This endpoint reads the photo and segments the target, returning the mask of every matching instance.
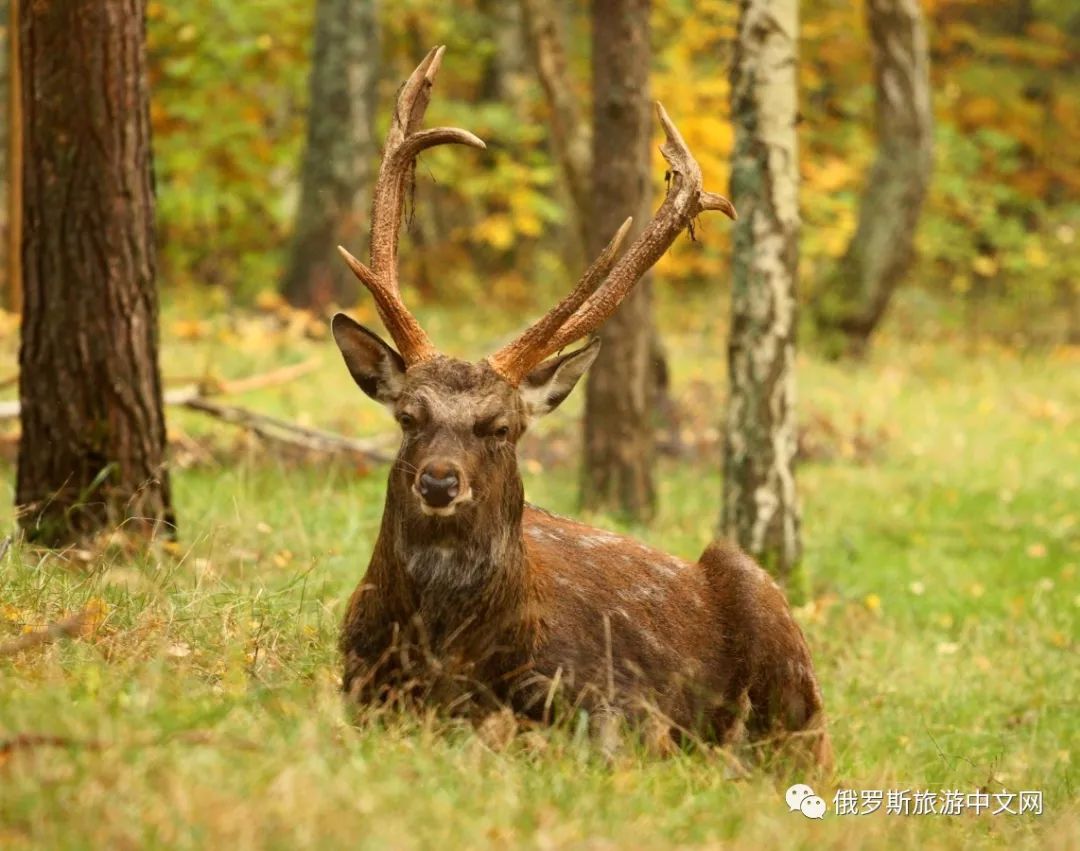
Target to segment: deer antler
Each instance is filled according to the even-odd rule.
[[[671,177],[665,199],[653,218],[619,261],[614,263],[620,245],[630,225],[629,218],[569,295],[516,339],[488,358],[490,366],[515,387],[542,360],[572,342],[597,330],[615,310],[636,283],[668,249],[678,235],[703,211],[718,210],[735,220],[736,212],[730,201],[722,196],[703,190],[700,167],[661,104],[655,106],[667,139],[660,149],[668,164]]]
[[[402,301],[397,276],[398,238],[406,196],[413,180],[416,157],[425,149],[444,144],[460,144],[484,150],[485,142],[464,129],[442,127],[424,130],[418,130],[429,103],[433,83],[446,47],[440,46],[431,50],[410,76],[400,91],[375,184],[372,203],[370,269],[339,245],[339,250],[353,272],[374,297],[379,314],[407,366],[436,357],[437,351],[427,335]]]

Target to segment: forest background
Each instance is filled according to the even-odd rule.
[[[118,530],[49,552],[12,536],[0,557],[0,847],[662,847],[986,847],[1074,849],[1079,831],[1076,649],[1080,643],[1080,446],[1075,438],[1080,389],[1080,11],[1055,0],[924,0],[933,114],[933,169],[910,268],[862,357],[838,357],[813,320],[832,267],[847,251],[876,149],[874,91],[864,2],[804,0],[798,37],[800,231],[797,478],[803,513],[805,583],[794,602],[821,678],[837,753],[837,775],[818,791],[831,807],[825,822],[810,822],[781,803],[786,780],[762,771],[737,781],[720,755],[693,750],[659,762],[632,748],[611,763],[598,757],[578,726],[504,739],[432,718],[392,718],[359,730],[346,723],[339,692],[338,624],[379,529],[386,469],[376,458],[308,452],[177,404],[167,404],[168,450],[179,538],[137,547]],[[395,448],[394,424],[350,383],[327,331],[328,303],[302,309],[285,297],[308,126],[315,2],[149,1],[146,14],[165,397],[201,393],[298,426],[331,431],[385,456]],[[438,344],[457,356],[479,357],[564,293],[583,265],[570,194],[552,142],[550,106],[530,61],[517,2],[403,0],[377,5],[373,137],[383,138],[399,84],[433,44],[448,45],[428,123],[467,126],[489,143],[486,154],[438,149],[422,158],[401,257],[407,299]],[[658,419],[657,515],[647,522],[579,508],[581,389],[521,445],[528,498],[693,559],[718,529],[731,295],[733,226],[713,216],[676,244],[652,274],[657,323],[668,356],[670,408]],[[729,78],[740,10],[731,0],[653,2],[651,84],[700,161],[708,189],[727,192],[734,139]],[[1041,790],[1043,815],[834,816],[834,795],[842,789]],[[2,286],[0,406],[14,404],[20,332],[7,238],[0,240]],[[589,4],[561,3],[572,94],[584,104],[591,96]],[[14,481],[19,423],[9,416],[0,430],[0,474]],[[377,328],[371,300],[355,292],[336,305]],[[361,187],[350,247],[362,254],[368,186]],[[654,154],[653,198],[663,193],[663,162]],[[16,528],[11,485],[0,520]],[[363,155],[369,176],[379,154],[377,142]],[[7,100],[0,107],[0,135],[9,132]],[[33,648],[6,653],[29,635]]]
[[[907,281],[906,300],[932,328],[969,334],[989,333],[1014,346],[1075,340],[1078,330],[1076,282],[1080,275],[1077,227],[1080,180],[1080,83],[1075,48],[1080,15],[1067,4],[1033,0],[930,0],[923,4],[930,42],[935,134],[934,178],[917,238],[918,262]],[[195,0],[147,4],[161,289],[167,301],[210,298],[212,304],[268,304],[277,292],[290,243],[305,132],[314,5],[281,0],[231,6]],[[445,43],[453,59],[443,70],[434,118],[472,128],[494,148],[482,166],[449,150],[433,153],[412,227],[423,239],[403,260],[402,280],[412,282],[421,298],[456,304],[482,296],[511,311],[549,303],[568,278],[564,232],[569,210],[548,142],[547,107],[520,36],[515,4],[406,1],[382,6],[379,17],[381,48],[377,104],[386,105],[427,44]],[[873,92],[862,3],[804,1],[799,46],[801,200],[804,219],[801,243],[800,298],[812,303],[821,271],[845,250],[855,226],[859,192],[874,155]],[[700,160],[707,186],[726,187],[732,143],[728,74],[738,7],[722,0],[675,2],[656,3],[652,13],[653,95],[665,104]],[[658,264],[665,291],[690,292],[707,282],[723,291],[730,255],[729,228],[709,223],[700,250],[672,252]],[[568,16],[572,74],[579,99],[589,100],[588,16],[584,6]],[[199,333],[196,325],[173,328],[182,335]],[[378,128],[385,128],[389,112],[378,109]]]

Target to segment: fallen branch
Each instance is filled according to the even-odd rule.
[[[380,447],[381,441],[355,439],[332,432],[301,426],[292,422],[237,406],[217,403],[210,397],[237,394],[279,385],[295,380],[313,371],[319,364],[318,359],[312,359],[298,364],[287,366],[266,373],[235,380],[189,384],[166,391],[164,397],[164,404],[183,407],[211,416],[221,421],[247,429],[265,440],[308,452],[353,455],[365,461],[384,462],[392,460],[393,455]],[[0,421],[18,418],[20,413],[19,401],[0,401]]]
[[[379,442],[375,440],[360,440],[335,433],[298,425],[289,421],[252,411],[243,407],[221,404],[199,396],[183,403],[184,407],[204,413],[222,421],[248,429],[263,439],[314,452],[354,454],[368,460],[383,462],[391,461],[393,456],[379,446]]]
[[[75,638],[81,633],[88,618],[88,612],[84,610],[76,614],[57,622],[50,623],[46,628],[27,633],[0,645],[0,658],[10,657],[31,649],[52,643],[62,638]]]
[[[234,395],[280,385],[297,379],[314,371],[321,363],[317,357],[300,363],[283,367],[269,372],[235,380],[205,381],[185,385],[165,392],[164,397],[165,404],[181,405],[193,399],[224,395]]]
[[[191,383],[166,391],[163,395],[163,400],[166,405],[185,405],[191,400],[223,395],[233,395],[288,383],[312,372],[320,365],[319,358],[312,358],[306,361],[276,369],[269,372],[235,380],[207,380]],[[0,400],[0,421],[19,418],[20,413],[20,404],[18,400]],[[12,381],[17,381],[17,374]]]
[[[103,745],[99,740],[80,740],[65,736],[30,733],[21,733],[8,738],[0,740],[0,757],[5,757],[17,751],[30,749],[41,746],[71,748],[76,747],[97,750],[102,749]]]

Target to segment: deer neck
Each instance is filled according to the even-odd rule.
[[[428,517],[418,512],[412,492],[392,484],[388,491],[373,567],[381,574],[370,577],[394,597],[397,616],[411,620],[418,615],[431,639],[477,628],[487,629],[516,622],[527,607],[529,596],[522,535],[523,487],[519,476],[513,476],[501,498],[488,498],[450,517]]]

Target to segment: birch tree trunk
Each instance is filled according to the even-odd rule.
[[[587,379],[582,502],[586,508],[607,510],[638,521],[650,519],[655,510],[656,498],[654,481],[655,451],[654,429],[655,386],[651,285],[648,277],[640,281],[601,330],[602,350]],[[652,113],[649,95],[649,0],[593,0],[592,66],[594,95],[591,170],[590,214],[587,227],[588,257],[597,256],[628,214],[635,218],[634,236],[651,218],[650,165]]]
[[[301,171],[301,189],[290,256],[282,285],[283,296],[294,305],[323,311],[333,303],[348,304],[358,297],[357,282],[335,251],[337,244],[349,244],[358,229],[357,195],[370,184],[375,152],[373,127],[378,70],[379,43],[374,0],[317,0],[309,92],[308,133]]]
[[[725,430],[722,530],[782,580],[789,578],[801,556],[800,521],[793,467],[796,449],[795,406],[795,339],[799,220],[796,122],[797,104],[796,75],[798,23],[797,0],[741,0],[737,41],[731,79],[732,115],[736,127],[730,191],[740,219],[735,223],[729,365],[730,394]]]
[[[22,347],[20,353],[20,395],[22,422],[16,489],[21,525],[31,538],[54,546],[118,526],[126,533],[150,534],[172,526],[169,480],[165,464],[165,430],[158,360],[158,298],[155,286],[154,207],[142,0],[67,0],[63,2],[24,2],[20,10],[22,106],[25,119]]]
[[[919,0],[868,0],[866,8],[872,48],[877,130],[879,149],[862,196],[856,232],[843,257],[825,276],[814,304],[815,318],[828,352],[833,355],[863,353],[891,298],[912,263],[916,228],[932,171],[932,117],[927,40]]]

